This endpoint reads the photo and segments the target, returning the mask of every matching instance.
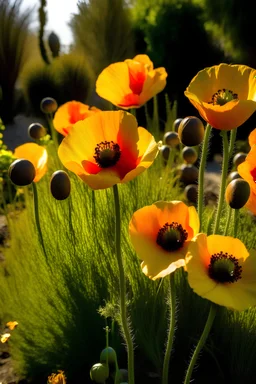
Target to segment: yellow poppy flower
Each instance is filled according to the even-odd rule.
[[[96,91],[98,95],[115,105],[124,109],[134,108],[138,108],[144,104],[150,99],[165,88],[167,74],[165,68],[162,67],[154,69],[153,64],[147,55],[137,55],[132,59],[128,59],[123,62],[118,62],[110,65],[102,71],[97,80],[96,85]]]
[[[226,236],[216,235],[211,235],[207,237],[205,234],[200,233],[190,242],[186,259],[186,266],[188,274],[188,282],[191,287],[198,295],[219,305],[238,310],[244,310],[249,307],[256,305],[256,251],[254,250],[249,253],[244,245],[239,239]]]
[[[249,183],[250,187],[250,195],[249,199],[245,205],[255,216],[256,214],[256,146],[254,145],[251,149],[247,156],[245,161],[239,165],[237,170],[241,177]]]
[[[18,325],[18,322],[16,321],[10,321],[6,323],[6,327],[10,329],[10,330],[14,330]]]
[[[142,261],[141,267],[144,274],[154,280],[165,276],[175,271],[176,269],[185,265],[185,257],[188,245],[191,240],[199,231],[199,221],[197,213],[194,207],[189,207],[180,201],[164,202],[166,201],[160,201],[148,206],[144,207],[136,211],[132,217],[129,226],[129,230],[131,242],[138,256]]]
[[[47,170],[47,164],[48,156],[47,152],[45,148],[35,143],[27,143],[17,147],[14,152],[14,157],[18,159],[24,159],[28,160],[34,165],[36,173],[36,175],[33,181],[38,182],[45,174]]]
[[[64,374],[64,371],[57,371],[60,373],[56,374],[52,374],[52,375],[48,377],[48,384],[66,384],[66,378]]]
[[[75,101],[71,101],[66,103],[59,107],[55,114],[53,121],[54,128],[65,137],[69,132],[71,127],[78,121],[83,120],[88,117],[92,116],[96,112],[101,111],[95,107],[90,107],[87,105],[80,102]]]
[[[11,334],[9,333],[5,333],[0,335],[0,339],[1,343],[6,343],[9,339],[11,336]]]
[[[240,126],[253,114],[256,109],[256,71],[248,66],[242,65],[231,65],[222,63],[220,65],[207,68],[198,72],[198,74],[194,77],[185,91],[185,95],[195,107],[205,121],[215,128],[222,130],[230,130]]]
[[[107,111],[94,114],[88,119],[79,122],[74,125],[69,135],[65,137],[59,147],[58,153],[61,161],[65,167],[76,174],[87,184],[93,189],[104,189],[112,186],[118,183],[124,183],[131,180],[141,173],[152,164],[158,152],[158,147],[152,135],[145,129],[137,126],[136,118],[132,115],[123,111]]]

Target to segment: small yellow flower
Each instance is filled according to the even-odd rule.
[[[202,297],[222,306],[241,311],[256,305],[256,250],[248,252],[244,244],[238,239],[227,236],[215,235],[206,236],[205,234],[200,233],[191,240],[186,257],[186,267],[188,274],[188,281],[193,291]]]
[[[48,384],[66,384],[66,378],[64,374],[64,373],[65,372],[60,370],[58,374],[52,374],[52,375],[48,377]]]
[[[10,330],[14,330],[18,325],[18,322],[16,321],[10,321],[6,323],[6,328],[7,326]]]
[[[11,334],[9,333],[5,333],[0,335],[0,339],[1,343],[6,343],[9,339],[11,336]]]
[[[222,64],[203,69],[194,77],[185,91],[185,95],[199,112],[203,119],[213,127],[222,130],[230,130],[238,127],[244,123],[256,110],[256,70],[244,65],[231,65],[222,63]]]

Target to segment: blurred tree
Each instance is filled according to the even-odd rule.
[[[4,122],[7,123],[13,119],[15,112],[15,87],[17,79],[26,59],[28,51],[26,49],[26,43],[28,35],[29,20],[31,12],[31,9],[27,9],[21,13],[20,8],[22,0],[16,0],[12,1],[4,0],[0,0],[0,82],[0,87],[2,91],[2,97],[0,101],[0,115]]]
[[[79,13],[74,15],[70,23],[75,39],[77,46],[82,49],[88,61],[97,75],[107,66],[111,63],[124,60],[133,56],[133,42],[130,15],[129,2],[122,0],[93,0],[85,1],[85,0],[78,3]]]

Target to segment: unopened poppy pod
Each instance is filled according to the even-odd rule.
[[[96,91],[98,95],[115,105],[124,109],[138,108],[144,104],[150,99],[164,89],[166,85],[166,80],[167,74],[165,68],[162,67],[154,69],[153,64],[147,55],[137,55],[132,59],[128,59],[123,62],[118,62],[110,65],[102,71],[97,80],[96,85]]]
[[[91,116],[95,113],[101,111],[95,107],[90,107],[90,106],[77,101],[71,101],[66,103],[59,107],[55,114],[53,121],[54,128],[60,133],[64,136],[67,136],[72,126],[77,122],[85,119]]]
[[[248,252],[245,246],[239,239],[227,236],[215,235],[206,236],[205,234],[200,233],[190,242],[186,259],[186,267],[188,274],[188,281],[193,291],[202,297],[222,306],[241,311],[256,305],[256,250]]]
[[[69,135],[65,137],[59,147],[58,153],[61,161],[65,167],[76,174],[87,184],[93,189],[104,189],[112,186],[118,183],[124,183],[131,180],[141,173],[152,164],[158,152],[158,146],[153,137],[146,129],[137,126],[137,120],[132,114],[122,111],[108,111],[96,113],[88,119],[78,122],[73,126]]]
[[[138,256],[142,261],[141,267],[144,274],[153,280],[164,277],[179,268],[185,265],[185,257],[188,245],[191,240],[199,231],[199,221],[197,213],[194,207],[189,207],[181,201],[172,201],[170,202],[160,201],[148,206],[144,207],[136,211],[132,217],[129,226],[129,231],[131,242]]]
[[[47,170],[47,165],[48,157],[47,150],[43,147],[35,143],[27,143],[17,147],[14,152],[14,156],[18,159],[25,159],[31,162],[33,165],[35,169],[36,173],[33,181],[38,182],[45,174]]]
[[[185,95],[195,107],[205,121],[209,123],[212,127],[222,130],[230,130],[240,126],[253,114],[256,109],[256,70],[244,65],[231,65],[223,63],[219,65],[203,69],[194,77],[185,91]]]

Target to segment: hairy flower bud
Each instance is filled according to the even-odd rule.
[[[15,185],[20,186],[24,186],[28,185],[32,183],[36,175],[36,173],[34,165],[29,161],[25,159],[17,159],[10,165],[9,170],[9,176],[11,180]]]
[[[226,202],[229,204],[231,208],[235,209],[239,209],[243,207],[245,205],[249,198],[250,194],[250,186],[248,182],[242,179],[235,179],[229,183],[226,189],[225,196]]]
[[[172,132],[167,132],[164,134],[163,141],[165,144],[171,147],[175,147],[179,144],[180,144],[179,136],[178,136],[177,132],[170,131]]]
[[[244,162],[247,156],[247,154],[245,153],[240,152],[236,154],[233,159],[233,163],[235,167],[239,167],[237,166]]]
[[[189,146],[194,146],[198,145],[203,141],[204,137],[204,126],[202,122],[199,118],[193,116],[189,116],[189,117],[184,118],[179,125],[178,132],[178,133],[180,140],[184,145]]]
[[[68,175],[65,171],[59,170],[55,172],[54,172],[51,178],[50,183],[50,188],[52,196],[57,200],[64,200],[69,197],[71,189],[71,185],[69,176]]]
[[[174,121],[173,126],[173,130],[177,132],[178,132],[178,129],[180,124],[182,120],[182,118],[178,118]]]
[[[47,132],[46,131],[42,124],[38,123],[32,123],[28,128],[28,134],[31,138],[36,139],[36,140],[41,138],[45,136]]]
[[[46,114],[54,113],[57,109],[58,108],[58,104],[57,104],[56,100],[50,97],[45,97],[47,98],[42,99],[40,106],[42,112]]]
[[[90,371],[90,374],[91,380],[95,381],[97,383],[104,384],[107,379],[109,376],[109,370],[108,365],[100,363],[97,363],[93,365]]]
[[[192,147],[187,147],[187,146],[183,148],[182,153],[183,158],[186,163],[190,164],[194,164],[196,161],[198,157],[197,151]]]

